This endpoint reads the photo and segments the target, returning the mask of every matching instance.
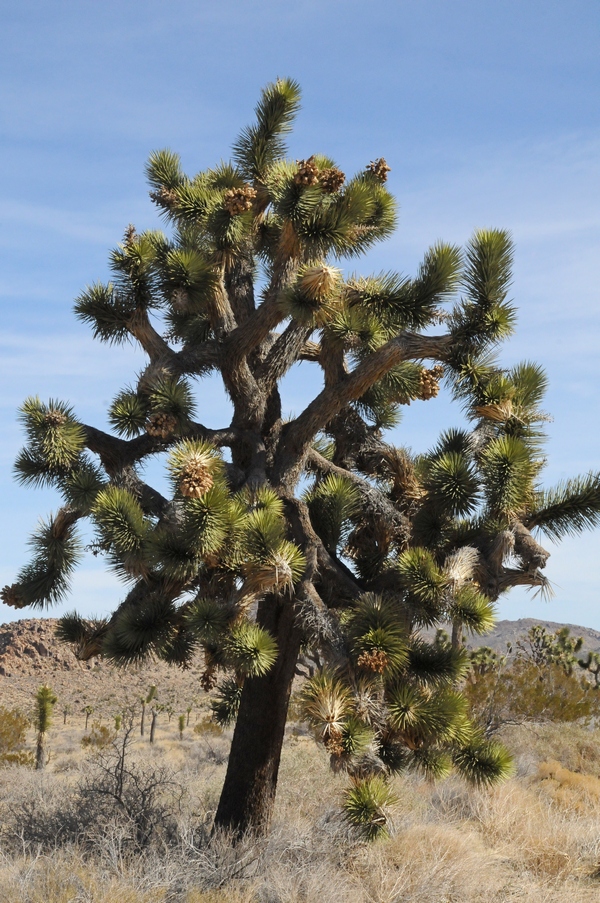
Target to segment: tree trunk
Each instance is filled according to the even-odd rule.
[[[140,735],[144,737],[145,727],[145,703],[146,702],[142,701],[142,710],[140,728]]]
[[[463,632],[462,623],[459,619],[452,622],[452,630],[451,645],[453,650],[458,650],[462,648],[463,642]]]
[[[35,770],[41,770],[45,767],[47,755],[46,752],[46,733],[39,730],[37,736],[36,749]]]
[[[274,804],[280,759],[289,701],[302,635],[301,629],[296,625],[293,600],[269,596],[258,604],[257,623],[271,633],[276,639],[279,651],[275,664],[268,674],[245,680],[229,758],[227,772],[215,819],[215,827],[230,829],[238,836],[249,830],[262,833],[268,829]]]
[[[149,740],[152,745],[155,740],[155,728],[157,717],[157,713],[155,709],[152,710],[152,715]]]

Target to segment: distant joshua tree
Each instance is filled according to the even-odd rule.
[[[152,685],[149,690],[148,695],[140,697],[142,709],[140,725],[140,735],[144,737],[145,729],[145,720],[146,706],[150,704],[156,697],[157,689],[155,685]]]
[[[44,768],[47,760],[47,752],[46,748],[47,738],[47,734],[52,722],[52,715],[54,706],[58,700],[49,686],[44,685],[36,692],[35,701],[34,726],[37,734],[36,743],[36,751],[35,766],[36,770],[40,770]]]

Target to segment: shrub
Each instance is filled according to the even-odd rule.
[[[541,666],[528,659],[518,657],[508,664],[504,663],[478,674],[472,672],[465,686],[465,692],[473,715],[489,734],[506,723],[536,722],[580,722],[587,724],[600,715],[600,693],[587,681],[565,670],[562,664],[555,663]]]
[[[0,705],[0,765],[34,765],[34,759],[32,753],[24,749],[26,734],[29,724],[27,717],[17,708],[9,709]]]
[[[109,746],[115,739],[118,728],[113,732],[106,726],[96,719],[93,723],[89,734],[83,736],[81,742],[83,748],[103,749]]]

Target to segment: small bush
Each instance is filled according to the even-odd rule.
[[[92,748],[98,750],[107,748],[116,738],[116,731],[112,731],[105,725],[98,721],[93,721],[90,733],[82,737],[81,744],[84,749]]]
[[[600,716],[600,693],[587,681],[558,664],[546,664],[542,666],[523,658],[517,658],[510,663],[477,674],[472,672],[465,686],[465,694],[470,705],[472,715],[482,724],[489,733],[508,723],[541,722],[579,722],[587,724]]]
[[[34,758],[32,753],[24,749],[26,734],[29,724],[28,718],[17,708],[9,709],[0,705],[0,766],[15,765],[33,766]]]

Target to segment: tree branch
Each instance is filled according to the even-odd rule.
[[[145,310],[137,309],[133,315],[128,325],[129,330],[131,334],[140,344],[152,362],[163,360],[170,363],[174,362],[177,358],[177,354],[159,334],[153,327]]]
[[[264,363],[260,369],[258,376],[269,387],[279,380],[298,360],[307,340],[312,332],[312,328],[299,325],[292,320],[289,325],[277,339],[268,354]]]
[[[305,452],[316,434],[348,403],[359,398],[396,365],[406,360],[432,359],[444,361],[448,358],[453,340],[452,335],[430,336],[404,332],[391,340],[363,361],[349,374],[334,384],[327,386],[300,415],[285,428],[281,452],[277,464],[277,477],[282,483],[297,479]]]
[[[311,468],[323,474],[334,474],[347,480],[359,490],[362,502],[372,515],[392,525],[408,539],[410,531],[410,520],[398,511],[390,500],[376,487],[353,472],[332,463],[314,449],[311,448],[306,457],[306,465]]]

